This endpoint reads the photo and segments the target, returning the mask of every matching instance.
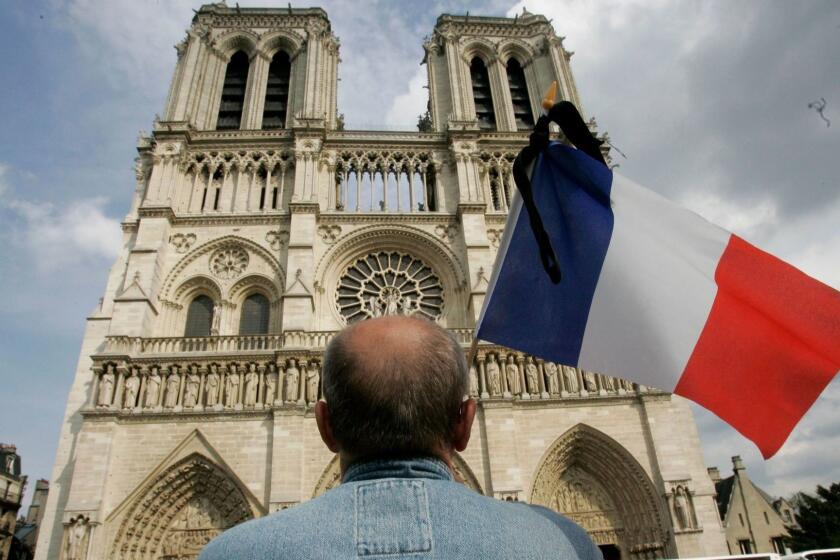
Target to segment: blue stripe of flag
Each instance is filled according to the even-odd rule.
[[[582,152],[554,142],[537,160],[532,176],[532,188],[536,204],[562,270],[562,280],[558,285],[551,282],[541,263],[538,246],[528,220],[527,211],[523,208],[516,223],[491,292],[486,295],[483,318],[477,332],[477,338],[517,349],[551,361],[577,366],[589,311],[613,230],[614,218],[609,201],[612,179],[612,171]]]

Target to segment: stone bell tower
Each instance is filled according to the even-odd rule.
[[[580,109],[581,104],[569,64],[572,53],[563,48],[563,38],[557,36],[547,18],[524,12],[515,19],[445,15],[439,16],[434,32],[424,44],[430,93],[430,110],[435,130],[470,129],[505,132],[530,129],[540,111],[539,102],[553,80],[559,84],[558,99],[570,100]]]

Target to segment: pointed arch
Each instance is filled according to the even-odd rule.
[[[214,40],[212,44],[228,61],[234,53],[240,50],[245,52],[249,58],[253,56],[256,51],[260,37],[254,31],[244,28],[235,28],[221,35]]]
[[[443,311],[440,317],[441,324],[448,327],[456,327],[461,325],[458,310],[466,306],[464,288],[467,284],[467,276],[460,260],[449,248],[433,235],[419,228],[400,224],[393,224],[387,230],[378,225],[362,227],[349,234],[336,243],[321,257],[316,268],[315,278],[327,288],[324,301],[330,306],[337,324],[343,324],[343,320],[334,304],[340,277],[352,263],[371,252],[388,251],[404,252],[425,262],[439,278],[443,289]]]
[[[584,527],[598,544],[618,546],[624,558],[637,559],[663,558],[671,555],[665,506],[653,483],[637,460],[620,444],[603,432],[584,424],[578,424],[559,437],[548,449],[541,460],[532,481],[529,503],[545,506],[568,516]]]
[[[171,557],[176,558],[190,558],[197,555],[205,544],[226,529],[265,513],[255,497],[226,465],[218,463],[200,452],[193,451],[141,485],[115,512],[108,521],[119,522],[109,557],[114,559]]]
[[[265,248],[251,240],[237,235],[225,235],[200,245],[187,254],[171,269],[163,283],[159,298],[161,301],[172,300],[175,287],[183,278],[188,267],[197,260],[224,246],[235,245],[242,247],[250,253],[259,257],[266,263],[279,287],[285,286],[285,272],[277,258]],[[222,297],[228,297],[227,293],[221,293]]]

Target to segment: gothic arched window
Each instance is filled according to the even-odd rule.
[[[482,129],[488,129],[492,130],[496,128],[496,123],[488,71],[484,63],[479,57],[474,57],[470,64],[470,71],[475,109],[479,127]]]
[[[511,58],[507,64],[507,74],[513,108],[515,123],[518,130],[530,130],[534,125],[534,120],[523,68],[515,58]]]
[[[273,57],[269,67],[262,124],[262,129],[276,129],[285,127],[288,104],[290,77],[290,62],[289,55],[283,51],[278,51]]]
[[[216,129],[220,130],[240,128],[245,97],[245,92],[249,66],[249,60],[247,54],[242,51],[237,51],[231,58],[228,63],[224,81]]]
[[[254,293],[246,298],[243,303],[240,320],[239,335],[246,335],[266,334],[268,332],[270,309],[269,300],[265,295],[258,293]]]
[[[189,305],[188,310],[184,337],[199,337],[210,336],[212,324],[214,303],[212,299],[205,295],[199,295],[192,300]]]

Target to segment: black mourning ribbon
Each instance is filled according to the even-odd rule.
[[[568,140],[577,148],[607,166],[599,147],[604,142],[596,139],[590,132],[574,104],[567,101],[561,101],[553,106],[549,111],[538,119],[529,138],[529,144],[520,151],[513,164],[513,174],[515,183],[521,195],[528,214],[530,225],[539,247],[541,261],[545,270],[554,284],[561,282],[562,273],[556,256],[534,200],[531,182],[527,173],[528,168],[535,159],[549,145],[549,122],[557,123]]]

